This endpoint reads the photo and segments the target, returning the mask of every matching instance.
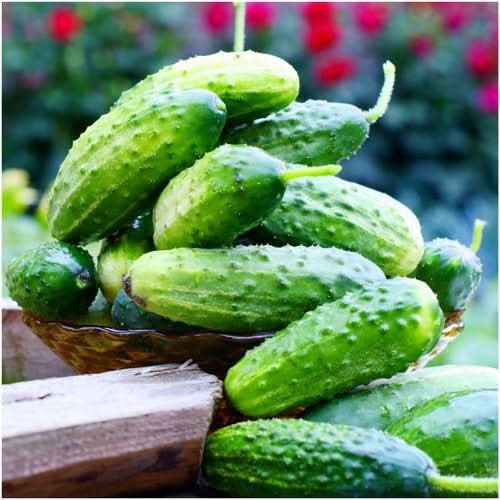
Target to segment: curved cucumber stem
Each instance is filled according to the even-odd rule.
[[[386,61],[383,65],[384,77],[384,82],[378,99],[375,106],[365,112],[365,118],[370,124],[375,122],[384,115],[391,99],[395,81],[395,66],[390,61]]]
[[[431,495],[435,497],[445,496],[449,497],[458,496],[469,496],[494,497],[498,497],[498,478],[491,477],[486,478],[447,476],[443,476],[439,474],[433,474],[427,477],[431,488]]]
[[[233,2],[235,11],[234,32],[234,39],[233,52],[241,52],[244,50],[245,32],[245,2],[241,0],[236,0]]]
[[[339,165],[322,165],[324,166],[310,167],[305,167],[295,168],[292,170],[287,170],[279,174],[285,183],[295,179],[303,177],[308,177],[330,175],[335,175],[339,173],[343,168]]]
[[[476,254],[479,250],[481,245],[484,227],[486,224],[486,222],[480,219],[476,219],[474,224],[472,240],[470,248]]]

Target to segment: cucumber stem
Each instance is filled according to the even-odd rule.
[[[481,245],[484,227],[486,224],[486,222],[480,219],[476,219],[474,223],[473,233],[472,240],[470,248],[476,254],[479,250]]]
[[[245,2],[241,0],[236,0],[233,2],[235,14],[234,29],[234,39],[233,52],[240,52],[244,51],[245,33]]]
[[[285,183],[295,179],[303,177],[315,176],[334,175],[338,174],[343,168],[339,165],[322,165],[324,166],[310,167],[305,167],[295,168],[291,170],[287,170],[279,174]]]
[[[443,476],[439,474],[433,474],[427,477],[431,488],[432,496],[456,496],[458,495],[467,496],[471,495],[478,496],[498,497],[498,478],[491,477],[485,478],[469,477],[447,476]]]
[[[364,112],[366,120],[371,124],[376,122],[379,118],[383,116],[386,111],[392,96],[395,80],[395,67],[392,62],[387,61],[383,64],[384,78],[384,82],[378,99],[374,107]]]

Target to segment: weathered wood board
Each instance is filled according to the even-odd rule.
[[[3,424],[3,447],[2,451],[3,471],[3,495],[7,497],[49,497],[129,495],[161,489],[162,493],[192,486],[197,478],[205,439],[213,413],[221,396],[221,382],[214,376],[206,374],[193,365],[161,365],[153,367],[134,368],[93,375],[84,375],[16,383],[4,386],[2,402]]]
[[[50,377],[60,377],[74,374],[73,370],[49,349],[29,328],[22,320],[22,310],[14,301],[7,299],[2,299],[2,375],[5,382],[40,379]]]

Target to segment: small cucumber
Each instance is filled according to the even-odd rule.
[[[288,181],[302,176],[325,175],[339,172],[341,167],[331,166],[286,170],[285,164],[257,148],[244,146],[223,145],[208,153],[191,167],[183,171],[168,184],[161,194],[154,208],[154,242],[157,249],[168,249],[182,247],[212,248],[230,245],[239,235],[256,226],[275,209],[282,198]]]
[[[406,369],[422,355],[430,351],[439,339],[445,319],[434,294],[425,283],[410,278],[394,278],[348,294],[340,300],[322,305],[245,354],[243,358],[229,370],[225,380],[225,392],[236,409],[245,415],[252,417],[269,417],[300,406],[308,406],[376,379],[391,376]]]
[[[473,242],[470,249],[456,241],[443,238],[437,238],[426,244],[423,256],[414,274],[419,279],[426,282],[438,296],[442,309],[448,313],[464,309],[470,301],[479,286],[482,272],[482,264],[476,253],[479,249],[481,243],[484,221],[479,220],[475,222]]]
[[[124,92],[118,101],[118,105],[138,98],[153,89],[162,92],[173,87],[184,89],[200,88],[209,90],[217,94],[226,104],[229,121],[233,123],[249,121],[285,107],[297,98],[299,87],[299,78],[294,68],[282,59],[271,55],[251,51],[233,52],[222,52],[194,57],[165,67],[154,74],[150,75],[130,89]]]
[[[128,271],[132,263],[143,254],[154,249],[152,236],[153,232],[152,217],[151,210],[136,218],[130,226],[123,232],[117,235],[109,237],[104,240],[98,257],[97,266],[100,287],[108,303],[112,304],[122,285],[123,278]]]
[[[134,262],[125,281],[125,290],[140,307],[173,320],[213,330],[245,333],[278,329],[299,318],[306,312],[325,302],[334,300],[367,284],[385,279],[382,271],[374,264],[358,254],[333,248],[302,247],[240,246],[226,249],[196,249],[182,248],[147,253]]]
[[[286,108],[249,124],[230,129],[224,136],[222,143],[245,144],[262,148],[270,154],[284,161],[306,165],[334,164],[350,157],[357,151],[368,137],[370,125],[384,114],[388,106],[394,85],[395,69],[391,62],[386,62],[383,67],[385,78],[383,87],[378,101],[374,108],[365,112],[352,105],[318,100],[309,100],[305,102],[294,102]]]
[[[168,181],[183,169],[190,166],[207,151],[213,148],[224,125],[226,113],[224,104],[214,93],[204,90],[174,90],[162,93],[148,93],[140,98],[115,107],[89,127],[76,141],[62,164],[50,193],[48,220],[52,235],[57,239],[74,242],[97,240],[114,233],[153,204],[151,197],[156,197]]]
[[[11,297],[26,311],[51,319],[65,319],[85,313],[95,298],[98,290],[95,267],[91,255],[85,250],[73,245],[60,242],[49,242],[26,252],[9,263],[6,270],[6,276],[7,286]]]
[[[388,195],[355,183],[331,176],[326,178],[299,179],[288,186],[283,198],[276,210],[267,217],[253,236],[264,242],[286,244],[317,245],[327,247],[334,246],[357,252],[379,265],[387,276],[406,276],[415,270],[424,252],[424,244],[419,221],[410,209]]]
[[[480,390],[497,390],[499,371],[493,368],[478,366],[449,366],[426,368],[398,375],[387,380],[383,380],[366,388],[359,389],[354,392],[317,405],[304,413],[302,418],[313,421],[337,424],[348,424],[364,427],[370,427],[383,430],[404,416],[407,412],[420,405],[449,393],[458,392],[472,392]]]
[[[418,406],[399,420],[390,425],[386,431],[421,449],[433,459],[442,474],[460,476],[464,475],[482,477],[496,476],[498,472],[498,394],[497,389],[464,393],[453,393],[444,395]]]

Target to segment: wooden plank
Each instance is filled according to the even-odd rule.
[[[49,349],[25,324],[22,319],[22,311],[16,303],[9,299],[2,299],[2,374],[4,383],[25,380],[31,380],[52,377],[60,377],[74,374],[73,370]]]
[[[2,403],[3,417],[3,494],[10,497],[91,496],[102,496],[137,493],[156,490],[171,491],[191,486],[195,483],[200,465],[203,445],[215,407],[221,396],[221,383],[216,377],[202,372],[194,365],[185,364],[126,369],[94,375],[84,375],[18,383],[4,386]]]

